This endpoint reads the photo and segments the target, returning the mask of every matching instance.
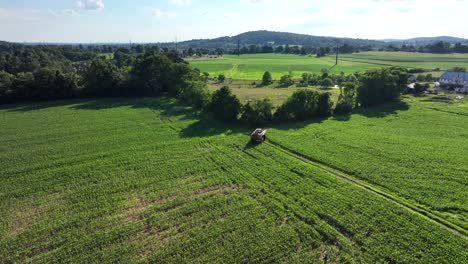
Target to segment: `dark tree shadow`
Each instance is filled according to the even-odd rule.
[[[350,120],[352,115],[351,114],[350,112],[349,114],[345,114],[334,116],[333,119],[334,120],[342,122],[345,122]]]
[[[180,136],[184,138],[203,137],[209,137],[223,134],[226,135],[240,134],[245,133],[245,129],[234,125],[222,123],[215,120],[210,117],[205,115],[203,116],[197,121],[191,124],[185,128],[180,131]]]
[[[370,118],[383,118],[389,115],[393,115],[397,114],[398,111],[405,111],[409,110],[409,106],[406,102],[400,101],[397,102],[389,103],[382,105],[363,108],[359,108],[354,111],[354,114],[356,114],[364,116]]]
[[[280,122],[276,123],[271,126],[273,128],[281,130],[295,130],[300,129],[313,124],[320,124],[329,118],[315,118],[310,120],[304,121],[298,121]]]
[[[54,107],[58,107],[72,105],[83,102],[83,99],[71,99],[67,100],[47,101],[40,102],[40,101],[31,102],[27,102],[8,104],[0,105],[0,110],[5,110],[9,112],[26,112],[44,109]]]

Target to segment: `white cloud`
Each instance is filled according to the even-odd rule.
[[[55,11],[51,9],[48,9],[48,12],[52,15],[56,17],[61,16],[59,15],[65,16],[69,16],[74,15],[78,12],[76,10],[72,9],[64,9],[59,11]]]
[[[76,5],[77,9],[88,10],[102,10],[104,7],[104,0],[80,0],[76,2]]]
[[[169,0],[169,3],[174,5],[183,6],[187,6],[191,5],[191,0]]]
[[[177,16],[177,14],[173,12],[167,12],[160,9],[153,9],[152,11],[152,15],[159,18],[172,18]]]

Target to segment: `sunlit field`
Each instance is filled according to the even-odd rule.
[[[421,100],[406,99],[400,104],[371,109],[350,116],[348,121],[337,119],[287,126],[274,126],[268,134],[271,142],[259,146],[251,145],[245,128],[222,124],[171,99],[104,99],[3,106],[0,111],[0,213],[0,258],[5,262],[30,262],[39,263],[62,262],[215,262],[221,259],[227,262],[324,262],[351,263],[355,262],[460,263],[467,258],[467,241],[462,233],[466,228],[466,199],[461,188],[467,181],[465,138],[467,111],[466,105],[425,102]],[[319,164],[326,164],[340,171],[333,172]],[[348,179],[362,180],[359,184]]]
[[[342,72],[349,74],[376,68],[395,66],[401,66],[409,68],[421,68],[433,71],[434,75],[440,75],[442,71],[458,66],[463,67],[468,67],[468,55],[464,54],[448,54],[448,55],[417,53],[391,52],[361,52],[363,53],[345,54],[340,55],[339,65],[335,66],[335,56],[331,55],[321,58],[317,58],[314,56],[304,56],[281,54],[251,54],[238,56],[232,55],[228,55],[218,58],[207,58],[193,59],[189,60],[193,67],[198,68],[203,72],[207,72],[214,77],[220,74],[224,74],[229,78],[255,80],[261,80],[262,76],[265,71],[270,71],[274,79],[278,79],[283,75],[288,74],[292,72],[294,78],[300,78],[301,74],[305,72],[320,73],[321,69],[329,69],[331,73],[338,74]]]

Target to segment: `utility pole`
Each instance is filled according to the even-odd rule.
[[[175,50],[177,54],[178,48],[178,42],[176,41],[178,41],[176,36],[175,39]]]
[[[240,55],[240,36],[238,36],[238,37],[237,41],[238,39],[237,44],[237,52],[239,57]]]
[[[336,52],[336,64],[334,65],[338,65],[339,51],[339,41],[337,41]]]

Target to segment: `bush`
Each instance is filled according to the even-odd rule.
[[[455,67],[450,70],[450,71],[459,72],[465,72],[467,71],[466,67]]]
[[[294,84],[294,80],[293,82],[291,75],[285,75],[283,76],[282,76],[279,82],[282,87],[288,87]]]
[[[419,94],[427,90],[428,88],[429,90],[429,84],[425,83],[427,84],[416,83],[414,87],[414,93]]]
[[[229,87],[225,86],[220,89],[214,92],[210,103],[208,109],[212,112],[216,119],[223,121],[235,121],[241,111],[241,105],[237,97],[233,95]]]
[[[273,115],[272,114],[273,105],[270,99],[263,99],[256,102],[252,104],[250,102],[245,105],[243,111],[242,115],[241,120],[248,125],[253,126],[262,126],[268,123],[272,120]]]
[[[351,113],[353,109],[353,105],[352,101],[346,100],[346,98],[342,96],[340,96],[338,100],[337,104],[334,110],[334,114],[337,115],[342,115]]]
[[[333,86],[333,82],[330,78],[326,78],[322,80],[321,79],[320,85],[323,87],[327,88]]]
[[[226,78],[224,74],[220,74],[218,77],[218,81],[221,83],[225,83],[224,82]]]
[[[272,83],[272,77],[270,73],[271,72],[266,71],[263,76],[262,79],[262,85],[268,85]]]
[[[418,82],[424,82],[426,79],[424,75],[420,74],[418,74],[416,79],[417,79]]]
[[[430,82],[432,82],[434,79],[432,74],[427,74],[425,77],[425,81]]]

